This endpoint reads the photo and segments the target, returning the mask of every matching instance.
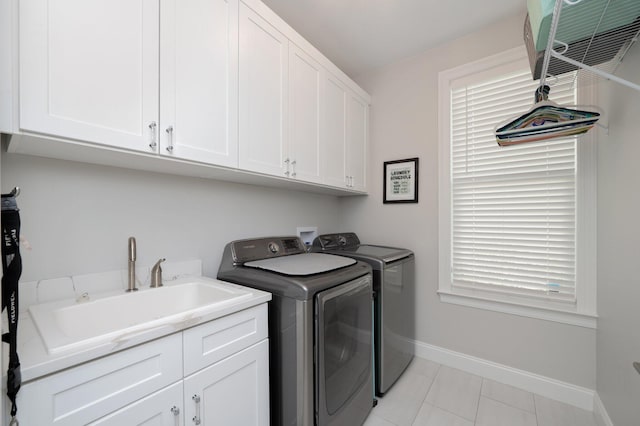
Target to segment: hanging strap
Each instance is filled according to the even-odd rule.
[[[20,220],[19,211],[14,194],[2,194],[2,208],[1,212],[2,232],[2,268],[3,272],[2,281],[2,311],[7,310],[9,332],[2,335],[2,341],[9,344],[9,365],[7,373],[7,395],[12,403],[11,410],[12,424],[17,424],[16,416],[17,410],[16,397],[21,385],[21,377],[20,364],[17,352],[18,302],[18,284],[22,269],[22,264],[19,250],[20,228]]]

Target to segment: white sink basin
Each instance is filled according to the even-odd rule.
[[[117,340],[128,335],[168,324],[186,321],[192,318],[200,317],[239,300],[251,297],[251,290],[220,282],[202,281],[193,281],[151,289],[142,289],[135,292],[96,297],[89,301],[70,300],[33,305],[28,309],[49,353],[53,354],[71,349]]]

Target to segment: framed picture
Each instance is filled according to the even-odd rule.
[[[418,203],[418,172],[419,158],[411,158],[409,159],[384,162],[384,196],[383,203]]]

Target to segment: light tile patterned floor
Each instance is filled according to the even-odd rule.
[[[378,399],[378,405],[373,409],[364,426],[597,426],[595,416],[590,412],[519,389],[419,358],[415,358],[402,376],[384,397]]]

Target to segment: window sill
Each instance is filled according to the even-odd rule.
[[[455,293],[439,290],[438,294],[442,302],[505,313],[515,315],[539,319],[561,323],[593,329],[597,329],[597,315],[540,307],[532,306],[504,300],[498,300],[490,299],[474,295]]]

